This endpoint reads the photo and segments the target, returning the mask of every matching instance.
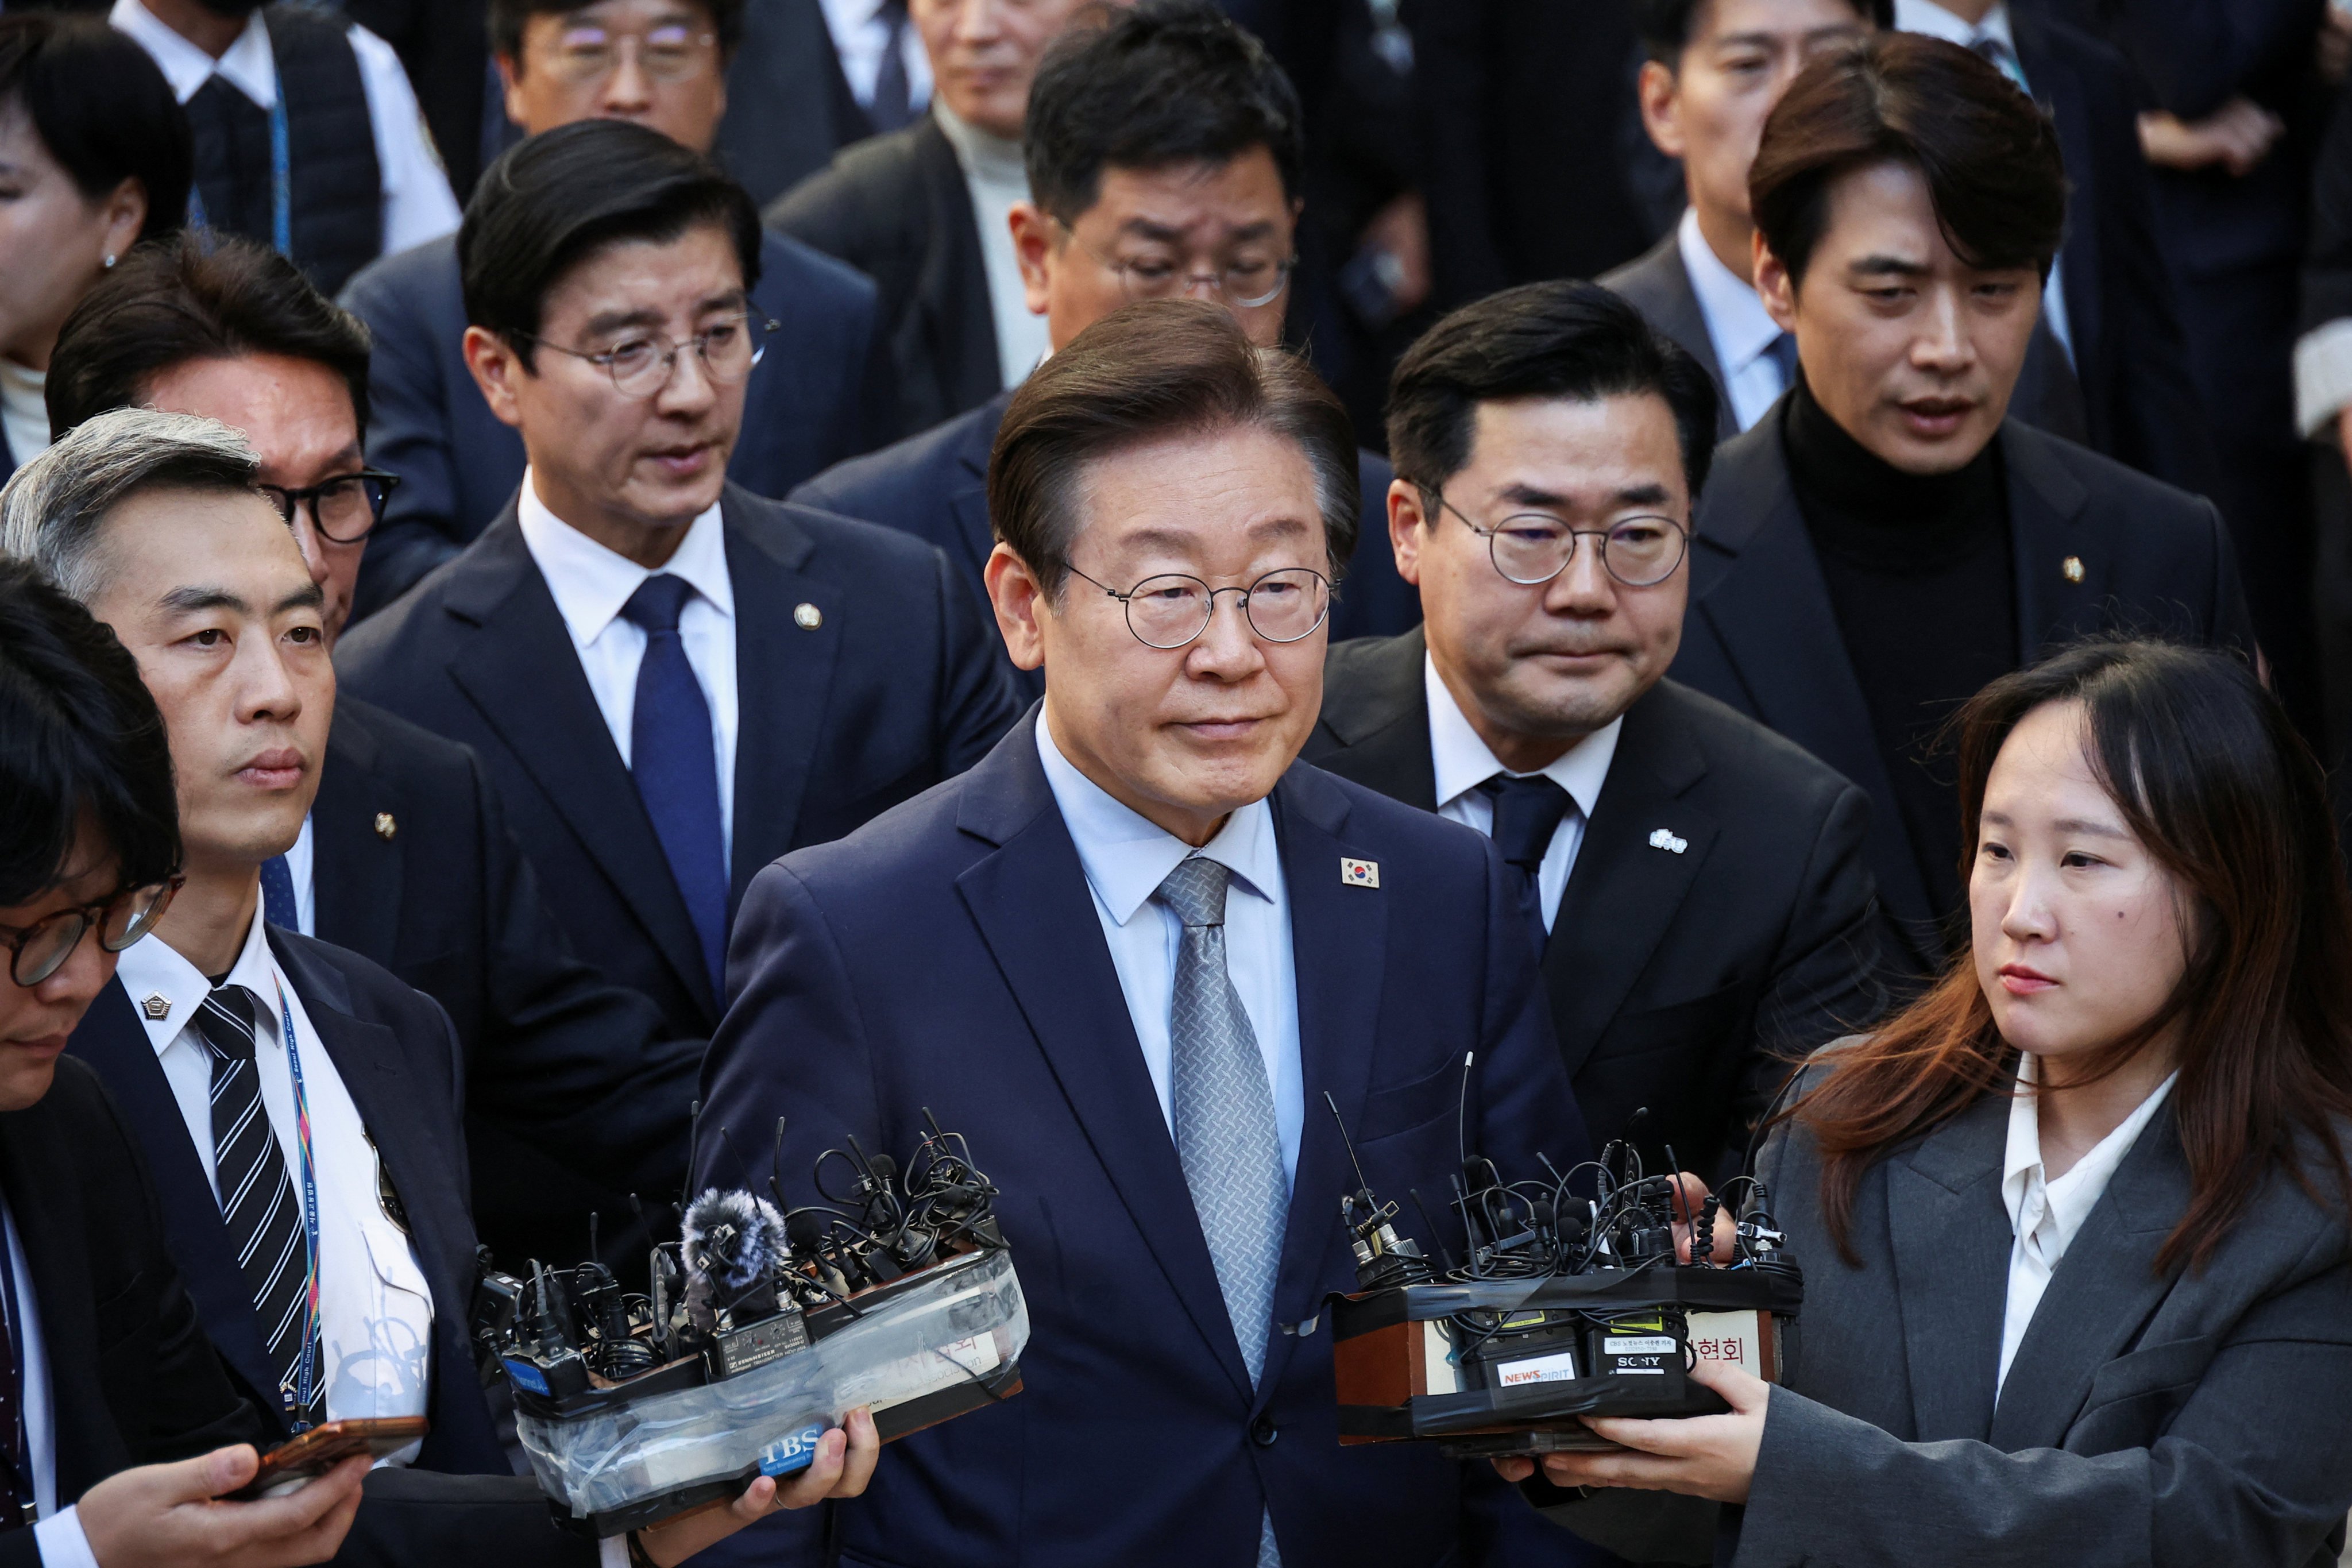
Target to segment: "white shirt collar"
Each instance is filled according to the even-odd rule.
[[[1728,269],[1705,241],[1695,208],[1686,208],[1677,228],[1677,247],[1699,302],[1727,378],[1732,377],[1766,352],[1783,331],[1770,316],[1751,281]]]
[[[517,518],[526,543],[578,648],[586,648],[604,634],[638,587],[656,573],[624,557],[559,520],[537,495],[531,473],[527,468],[520,495]],[[658,571],[681,577],[721,614],[731,620],[734,609],[730,578],[727,571],[721,507],[715,503],[694,520],[674,554]]]
[[[260,108],[269,109],[277,100],[278,85],[274,57],[264,20],[258,9],[251,15],[244,30],[217,60],[153,16],[139,0],[116,0],[110,14],[110,25],[132,37],[149,53],[166,78],[179,101],[185,104],[215,73],[221,76]]]
[[[1037,748],[1045,773],[1094,894],[1118,925],[1125,926],[1144,908],[1166,877],[1195,850],[1112,796],[1074,765],[1058,751],[1042,712],[1035,724]],[[1197,853],[1226,867],[1235,874],[1232,887],[1272,902],[1281,877],[1278,845],[1267,801],[1261,799],[1234,812],[1219,833]]]
[[[1438,805],[1441,810],[1497,773],[1510,772],[1496,757],[1465,715],[1436,669],[1432,657],[1424,653],[1424,673]],[[1538,773],[1562,786],[1588,821],[1594,811],[1622,731],[1622,715],[1581,740]]]
[[[1895,21],[1897,30],[1941,38],[1966,47],[1980,37],[1995,37],[2015,56],[2015,42],[2006,0],[1998,0],[1980,23],[1973,26],[1933,0],[1895,0]]]
[[[190,1026],[213,987],[210,979],[184,957],[152,931],[121,954],[116,972],[156,1052],[160,1055]],[[257,898],[255,911],[237,957],[224,983],[245,986],[269,1005],[277,994],[277,973]],[[158,996],[167,1005],[159,1010],[152,1003]]]
[[[2045,1175],[2039,1134],[2038,1096],[2029,1091],[2035,1079],[2035,1058],[2022,1054],[2017,1079],[2020,1091],[2011,1100],[2002,1180],[2002,1196],[2015,1233],[2038,1227],[2040,1216],[2028,1221],[2029,1203],[2037,1186],[2042,1194],[2042,1207],[2055,1232],[2044,1250],[2053,1260],[2063,1255],[2104,1194],[2116,1171],[2162,1104],[2179,1077],[2177,1071],[2165,1079],[2121,1123],[2084,1155],[2063,1175],[2052,1180]]]

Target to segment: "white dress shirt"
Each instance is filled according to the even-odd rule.
[[[1293,937],[1277,838],[1270,805],[1262,799],[1234,812],[1211,843],[1197,851],[1111,796],[1064,757],[1042,716],[1035,727],[1036,744],[1050,788],[1075,844],[1162,1113],[1172,1133],[1171,1012],[1182,923],[1151,896],[1176,866],[1197,852],[1233,871],[1225,913],[1227,972],[1256,1037],[1269,1077],[1286,1175],[1294,1175],[1305,1111]]]
[[[2036,1095],[2021,1091],[2011,1101],[2001,1194],[2011,1221],[2014,1239],[2009,1271],[1996,1397],[2050,1281],[2071,1243],[2100,1200],[2116,1169],[2160,1107],[2178,1077],[2177,1072],[2166,1078],[2128,1117],[2060,1177],[2047,1179],[2042,1158]],[[2034,1057],[2021,1056],[2018,1081],[2021,1090],[2029,1090],[2034,1080]]]
[[[1706,243],[1695,208],[1686,208],[1677,228],[1677,247],[1705,321],[1739,430],[1750,428],[1789,388],[1779,362],[1768,352],[1782,333],[1748,278],[1730,270]]]
[[[49,426],[45,401],[46,372],[33,370],[5,357],[0,357],[0,431],[15,465],[21,468],[44,452],[49,443]]]
[[[825,20],[851,93],[862,108],[871,106],[881,63],[889,43],[889,24],[882,16],[882,0],[821,0]],[[916,26],[910,19],[902,29],[900,47],[908,79],[909,110],[919,113],[930,99],[933,82],[931,68]]]
[[[255,919],[226,981],[257,994],[269,1016],[254,1052],[262,1103],[273,1127],[289,1177],[299,1184],[299,1159],[293,1084],[278,1008],[290,1016],[310,1115],[320,1224],[318,1252],[326,1419],[367,1418],[424,1415],[429,1393],[432,1295],[408,1239],[383,1210],[377,1158],[359,1111],[296,993],[268,950],[263,921]],[[185,958],[152,933],[122,952],[117,973],[137,1010],[181,1111],[200,1165],[217,1194],[210,1097],[212,1057],[194,1022],[212,984]],[[383,1462],[404,1465],[415,1456],[412,1446]],[[160,1019],[146,1004],[156,996],[167,1004]]]
[[[1424,655],[1424,675],[1439,815],[1492,837],[1494,801],[1477,786],[1505,769],[1463,713],[1428,655]],[[1545,928],[1550,930],[1580,846],[1586,825],[1601,793],[1622,731],[1622,716],[1580,741],[1540,772],[1567,792],[1577,808],[1563,815],[1540,865],[1538,886]]]
[[[394,254],[455,231],[461,215],[408,79],[393,47],[361,26],[347,24],[369,112],[380,174],[383,254]],[[155,61],[184,106],[216,73],[264,110],[276,103],[279,82],[264,18],[257,10],[236,39],[217,60],[154,16],[137,0],[116,0],[109,17],[112,26],[135,39]]]
[[[632,595],[656,572],[631,562],[557,519],[538,496],[532,476],[527,468],[517,511],[526,546],[549,587],[625,768],[631,761],[635,685],[647,640],[646,632],[619,614]],[[680,610],[680,637],[711,715],[724,852],[730,864],[739,709],[734,599],[727,564],[720,507],[715,504],[693,521],[674,554],[658,571],[682,577],[696,591]]]
[[[1981,39],[1996,39],[2008,53],[2002,68],[2022,90],[2032,91],[2023,74],[2006,0],[1998,0],[1979,24],[1972,25],[1932,0],[1895,0],[1895,14],[1896,29],[1937,37],[1971,48]],[[2061,258],[2053,258],[2043,295],[2043,319],[2072,366],[2075,358],[2063,287]]]
[[[57,1507],[55,1407],[35,1282],[11,1210],[0,1202],[0,1226],[4,1226],[15,1287],[8,1305],[18,1325],[22,1349],[21,1405],[37,1516],[32,1533],[44,1568],[99,1568],[74,1507]]]
[[[1031,312],[1009,224],[1010,209],[1030,196],[1022,143],[992,135],[961,120],[942,99],[931,110],[954,151],[964,175],[981,239],[1003,387],[1015,386],[1041,361],[1050,347],[1046,317]]]

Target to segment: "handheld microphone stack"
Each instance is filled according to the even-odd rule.
[[[1801,1276],[1770,1215],[1765,1185],[1744,1174],[1726,1185],[1738,1196],[1733,1260],[1717,1265],[1708,1245],[1723,1199],[1710,1194],[1693,1214],[1674,1174],[1645,1174],[1633,1148],[1617,1142],[1599,1160],[1561,1175],[1545,1161],[1546,1180],[1505,1183],[1490,1161],[1464,1154],[1449,1203],[1466,1236],[1466,1257],[1433,1259],[1395,1226],[1396,1205],[1377,1202],[1358,1168],[1359,1190],[1340,1200],[1353,1239],[1360,1290],[1328,1297],[1341,1444],[1434,1439],[1448,1457],[1466,1458],[1614,1447],[1578,1421],[1580,1415],[1666,1417],[1724,1413],[1725,1402],[1687,1375],[1700,1357],[1737,1363],[1765,1381],[1779,1381],[1784,1336],[1801,1306]],[[1689,1264],[1677,1262],[1676,1226],[1695,1237]],[[1570,1178],[1592,1171],[1591,1198],[1570,1191]],[[1417,1191],[1411,1194],[1432,1237],[1437,1231]]]
[[[593,1259],[567,1271],[532,1263],[527,1279],[486,1275],[475,1331],[512,1386],[521,1440],[559,1522],[595,1537],[614,1536],[740,1493],[758,1475],[788,1476],[812,1464],[819,1437],[853,1408],[868,1405],[885,1442],[1019,1393],[1019,1356],[1029,1336],[1026,1305],[991,1205],[996,1191],[972,1164],[962,1135],[942,1131],[927,1109],[924,1136],[904,1172],[887,1155],[828,1149],[814,1173],[820,1204],[788,1208],[778,1172],[769,1177],[770,1196],[711,1187],[681,1206],[681,1238],[653,1248],[650,1295],[624,1294],[608,1268]]]

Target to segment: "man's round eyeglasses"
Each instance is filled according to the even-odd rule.
[[[391,492],[401,482],[397,475],[369,468],[330,478],[314,486],[299,489],[264,484],[257,487],[274,500],[282,517],[291,527],[298,506],[308,508],[315,531],[331,542],[347,544],[359,542],[381,521]]]
[[[583,85],[602,80],[616,70],[633,47],[639,68],[647,78],[667,81],[681,79],[714,67],[717,58],[717,34],[709,31],[698,32],[682,26],[659,26],[643,33],[617,32],[599,26],[584,26],[565,28],[551,47],[553,73],[571,85]]]
[[[1580,537],[1594,537],[1604,570],[1617,582],[1630,587],[1648,587],[1665,581],[1680,564],[1687,548],[1687,531],[1671,519],[1652,514],[1621,518],[1605,529],[1574,530],[1555,516],[1531,512],[1510,516],[1490,528],[1475,521],[1437,491],[1431,491],[1437,503],[1488,542],[1490,557],[1497,572],[1508,581],[1527,586],[1549,583],[1569,567]]]
[[[1303,640],[1323,624],[1329,608],[1330,583],[1323,574],[1307,568],[1279,569],[1264,574],[1246,587],[1213,588],[1207,582],[1188,574],[1171,574],[1150,576],[1122,594],[1064,561],[1065,569],[1123,604],[1128,628],[1138,640],[1153,648],[1166,650],[1186,647],[1209,628],[1218,595],[1238,594],[1244,617],[1255,635],[1267,642],[1285,644]]]
[[[1206,287],[1232,309],[1256,309],[1272,303],[1285,292],[1297,258],[1243,258],[1209,271],[1191,270],[1164,255],[1118,257],[1095,248],[1063,223],[1064,231],[1100,265],[1117,276],[1127,299],[1137,300],[1189,295],[1196,288]]]
[[[706,374],[717,384],[732,385],[742,382],[765,353],[765,338],[782,324],[761,314],[748,312],[722,320],[683,341],[649,334],[630,335],[596,353],[572,349],[531,333],[512,334],[551,350],[603,366],[622,395],[638,399],[656,396],[670,384],[680,354],[690,348],[700,358]]]
[[[87,933],[96,928],[101,948],[118,953],[136,942],[155,925],[184,881],[176,875],[162,883],[124,890],[101,902],[55,910],[26,928],[0,927],[0,943],[10,951],[9,974],[17,986],[28,988],[40,984],[61,968]]]

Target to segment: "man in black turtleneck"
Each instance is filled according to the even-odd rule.
[[[1874,804],[1869,853],[1886,922],[1882,948],[1891,971],[1923,978],[1943,963],[1963,890],[1964,846],[1954,761],[1934,743],[1953,710],[1990,679],[2076,637],[2120,627],[2254,649],[2229,537],[2213,505],[2006,417],[2065,220],[2065,179],[2051,125],[1990,63],[1957,45],[1893,34],[1807,68],[1769,120],[1751,176],[1759,289],[1774,319],[1796,338],[1801,374],[1792,391],[1752,429],[1724,445],[1696,521],[1692,608],[1673,676],[1771,725],[1864,787]]]

